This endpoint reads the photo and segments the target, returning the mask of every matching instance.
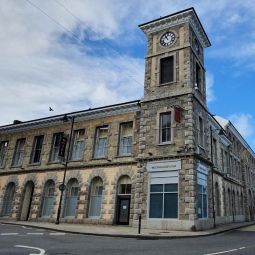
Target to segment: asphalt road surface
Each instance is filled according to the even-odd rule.
[[[142,240],[125,238],[99,237],[94,236],[78,235],[56,232],[33,228],[0,224],[0,255],[76,255],[101,254],[105,255],[126,254],[130,254],[134,255],[139,254],[153,255],[156,254],[179,255],[216,255],[220,254],[235,255],[255,255],[255,226],[252,226],[229,232],[212,236],[193,238],[188,238],[161,240]]]

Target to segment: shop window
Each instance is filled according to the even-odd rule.
[[[202,173],[198,172],[197,179],[198,198],[197,205],[197,210],[198,218],[207,218],[208,214],[208,195],[207,186],[207,175],[206,175]]]
[[[178,218],[178,184],[174,183],[176,184],[170,183],[172,184],[151,184],[150,187],[150,202],[149,217],[152,218]]]

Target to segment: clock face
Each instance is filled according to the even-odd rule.
[[[174,42],[176,38],[174,33],[170,32],[167,32],[161,36],[160,40],[160,44],[164,46],[170,46]]]

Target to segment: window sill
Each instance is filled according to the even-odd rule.
[[[92,160],[107,160],[109,158],[105,157],[100,157],[96,158],[92,158]]]
[[[47,165],[55,165],[53,164],[57,165],[55,164],[61,164],[65,162],[57,161],[53,161],[55,162],[48,162]]]
[[[125,155],[118,155],[114,157],[117,158],[128,158],[129,156],[129,158],[134,156],[131,154],[127,154]]]
[[[22,165],[14,165],[16,166],[13,165],[9,168],[13,169],[11,168],[18,168],[22,169]]]
[[[163,143],[158,143],[157,146],[162,146],[169,145],[173,145],[175,143],[173,142],[167,142]]]
[[[82,162],[84,161],[83,157],[82,159],[71,159],[67,162],[69,163]]]
[[[176,83],[176,81],[172,81],[172,82],[163,83],[159,83],[159,85],[157,85],[158,87],[171,85]]]
[[[39,163],[29,163],[28,166],[40,166],[41,164],[41,162],[37,162]]]

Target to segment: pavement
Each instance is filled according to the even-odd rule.
[[[197,237],[208,236],[217,234],[237,229],[248,226],[254,225],[255,221],[250,222],[236,223],[227,224],[221,225],[216,226],[216,228],[203,231],[198,231],[194,232],[190,231],[173,231],[167,230],[145,229],[141,228],[141,232],[142,233],[138,234],[138,228],[128,226],[106,225],[79,224],[73,224],[61,223],[57,225],[53,223],[20,221],[8,221],[0,220],[0,223],[13,225],[33,227],[35,228],[68,233],[99,236],[119,237],[128,238],[153,239],[165,239],[180,238]]]

